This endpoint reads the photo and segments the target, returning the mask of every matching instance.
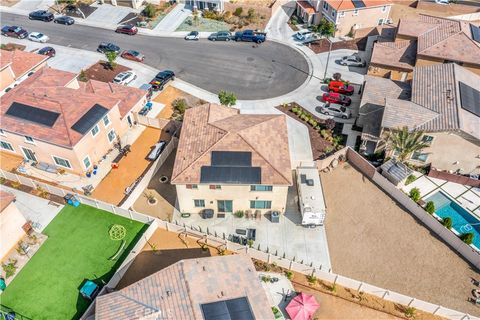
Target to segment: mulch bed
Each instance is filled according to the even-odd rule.
[[[66,7],[67,8],[66,6],[63,11],[64,13],[65,14],[71,17],[81,18],[83,19],[84,18],[80,13],[79,11],[83,12],[83,13],[85,17],[86,18],[91,15],[94,11],[98,9],[97,7],[93,7],[89,5],[80,3],[80,4],[75,5],[76,7],[76,11],[66,11]]]
[[[1,49],[8,51],[20,50],[23,51],[25,50],[26,46],[18,44],[12,43],[8,43],[4,45],[2,43]]]
[[[336,42],[332,44],[332,50],[347,49],[364,51],[365,49],[366,41],[363,39],[356,39],[354,40],[350,40],[346,41]],[[329,50],[330,45],[328,40],[324,39],[319,39],[308,44],[309,48],[315,52],[316,54],[330,51]]]
[[[105,82],[112,82],[113,80],[119,73],[130,70],[130,68],[117,64],[113,70],[109,67],[107,61],[100,61],[83,71],[88,80],[89,79]]]

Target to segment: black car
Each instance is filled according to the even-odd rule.
[[[209,40],[214,41],[230,41],[232,38],[232,34],[228,31],[218,31],[220,32],[212,33],[208,38]]]
[[[61,16],[54,19],[54,23],[62,24],[67,25],[73,25],[75,22],[75,20],[71,17],[64,15],[65,16]]]
[[[45,22],[49,22],[54,20],[54,15],[51,13],[45,10],[36,10],[38,11],[34,11],[29,14],[29,19],[32,20],[40,20]]]
[[[151,86],[152,84],[152,89],[155,90],[161,90],[165,87],[163,86],[170,81],[175,79],[175,75],[173,71],[167,70],[158,73],[155,77],[150,83]]]
[[[55,57],[56,53],[55,49],[51,47],[44,47],[38,51],[38,54],[45,55],[51,57]]]
[[[104,42],[100,43],[97,49],[97,51],[101,53],[110,52],[114,52],[118,54],[120,53],[120,47],[112,43],[109,43]]]
[[[4,25],[1,30],[1,34],[5,36],[19,38],[19,39],[23,39],[27,37],[29,35],[28,34],[27,30],[26,30],[21,27],[16,26],[12,26]]]

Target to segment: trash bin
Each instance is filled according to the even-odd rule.
[[[214,215],[214,211],[211,209],[206,209],[202,210],[202,211],[201,215],[203,219],[208,219],[213,218]]]
[[[280,213],[279,211],[271,211],[270,215],[270,219],[272,223],[279,223],[279,219]]]

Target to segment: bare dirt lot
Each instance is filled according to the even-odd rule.
[[[432,234],[406,211],[398,205],[380,189],[353,167],[347,163],[328,173],[322,173],[321,177],[327,206],[326,226],[333,271],[340,274],[433,303],[478,316],[480,315],[480,308],[467,301],[473,288],[472,279],[480,280],[480,273],[461,258],[450,248]]]

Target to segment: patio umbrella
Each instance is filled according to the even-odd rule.
[[[286,310],[288,314],[292,320],[310,320],[312,316],[319,307],[319,305],[315,299],[314,295],[305,294],[303,292],[293,298],[287,306]]]

